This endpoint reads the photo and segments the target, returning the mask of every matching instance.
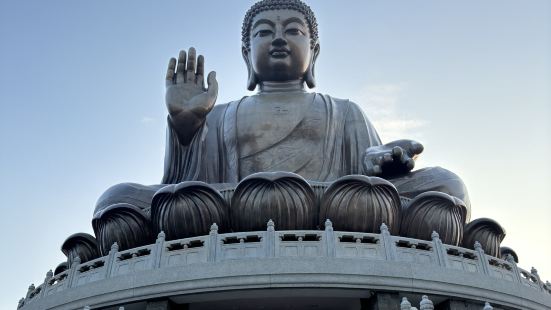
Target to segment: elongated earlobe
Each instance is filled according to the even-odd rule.
[[[250,62],[249,53],[248,49],[244,46],[242,48],[242,55],[245,62],[246,63],[248,72],[247,87],[248,90],[253,91],[256,87],[258,82],[251,63]]]
[[[316,42],[312,52],[312,58],[311,58],[309,66],[305,74],[304,79],[307,85],[310,89],[314,88],[316,86],[315,77],[315,63],[319,54],[320,50],[320,44]]]

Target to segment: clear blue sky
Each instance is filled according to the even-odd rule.
[[[47,271],[65,259],[58,248],[67,236],[80,231],[92,233],[90,221],[95,201],[108,186],[126,181],[148,184],[158,183],[162,175],[166,110],[164,106],[164,76],[168,59],[176,55],[180,49],[192,46],[205,55],[207,70],[216,70],[220,87],[218,103],[225,102],[245,96],[246,71],[240,53],[240,32],[243,15],[253,1],[59,1],[2,1],[0,6],[0,233],[2,244],[0,263],[5,281],[0,284],[0,309],[14,309],[30,283],[41,284]],[[396,138],[418,139],[425,144],[425,151],[418,164],[422,166],[443,166],[459,174],[465,181],[471,194],[473,217],[493,217],[505,227],[508,234],[503,244],[517,249],[523,269],[538,268],[543,278],[551,280],[551,66],[551,2],[545,0],[385,1],[311,1],[320,25],[321,54],[316,68],[318,83],[316,91],[354,100],[363,107],[386,141]]]

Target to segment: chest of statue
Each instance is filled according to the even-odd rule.
[[[240,172],[242,176],[259,171],[298,171],[310,168],[315,170],[316,154],[320,154],[325,134],[325,111],[316,104],[315,94],[302,92],[291,94],[264,94],[248,97],[240,103],[237,114],[237,136],[240,161]]]

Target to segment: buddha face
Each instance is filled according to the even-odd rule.
[[[313,60],[314,49],[311,49],[309,27],[302,13],[292,10],[283,9],[281,10],[271,10],[258,13],[253,19],[250,34],[250,52],[244,51],[244,55],[255,74],[258,81],[288,81],[302,79],[307,71],[310,64]]]

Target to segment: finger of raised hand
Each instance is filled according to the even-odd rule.
[[[197,66],[196,81],[197,85],[201,86],[202,89],[204,89],[204,57],[203,55],[199,55],[197,59]]]
[[[169,62],[166,75],[166,86],[172,85],[174,81],[174,77],[176,64],[176,60],[175,58],[171,58],[169,61]]]
[[[214,100],[216,100],[218,92],[218,84],[216,78],[216,73],[215,71],[211,71],[208,76],[207,78],[208,88],[207,92],[209,97]]]
[[[186,63],[186,54],[185,50],[181,50],[179,53],[178,59],[178,63],[176,71],[176,83],[183,83],[185,79],[184,78],[185,69]]]
[[[186,72],[185,77],[186,75],[186,82],[191,82],[195,83],[196,56],[196,52],[194,48],[192,47],[188,50],[188,54]]]

